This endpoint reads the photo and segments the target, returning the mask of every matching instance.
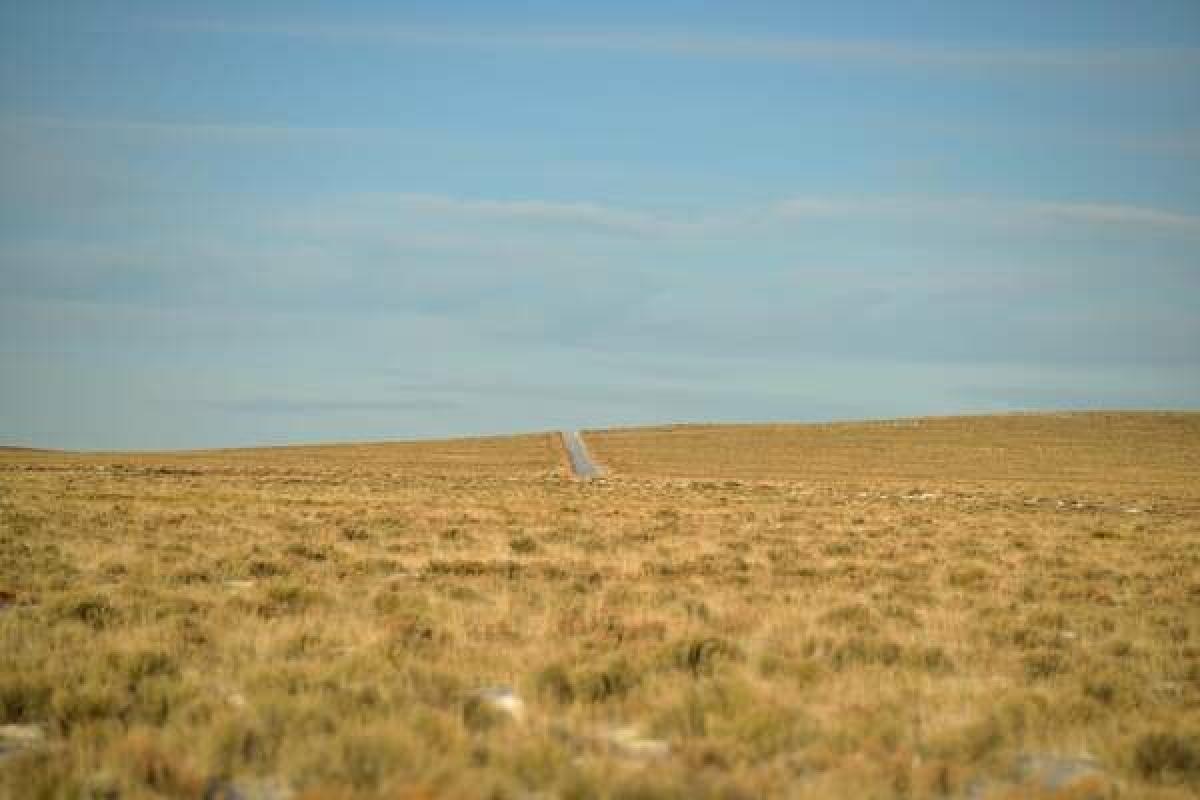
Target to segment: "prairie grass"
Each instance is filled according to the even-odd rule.
[[[1088,414],[928,420],[889,425],[694,427],[589,433],[588,443],[610,477],[585,484],[571,479],[555,435],[446,442],[135,455],[0,451],[0,727],[0,797],[43,797],[514,797],[1194,797],[1200,784],[1200,414]],[[1055,785],[1031,765],[1086,763],[1079,776]],[[18,743],[16,732],[33,729],[41,738]]]

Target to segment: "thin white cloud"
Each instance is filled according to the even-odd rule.
[[[388,142],[405,133],[407,129],[379,126],[321,126],[189,121],[157,121],[133,119],[106,119],[19,115],[0,115],[0,133],[27,136],[53,131],[120,137],[133,139],[240,145],[274,145],[287,143]],[[1095,146],[1188,159],[1200,157],[1200,131],[1188,129],[1156,133],[1122,134],[1110,131],[991,121],[985,124],[889,118],[879,123],[922,133],[977,141],[984,138],[1010,143],[1015,140],[1039,141],[1058,146]]]
[[[773,204],[732,206],[701,213],[675,208],[653,212],[591,202],[532,199],[481,199],[429,194],[382,194],[364,196],[362,203],[352,204],[354,219],[374,227],[394,227],[396,209],[406,216],[437,220],[467,219],[524,225],[544,231],[580,229],[613,236],[662,239],[701,239],[712,236],[752,236],[763,231],[801,222],[895,220],[934,225],[1040,228],[1048,226],[1119,228],[1154,233],[1192,236],[1200,233],[1200,215],[1182,211],[1129,204],[1088,201],[1065,202],[1036,199],[1013,199],[974,195],[822,194],[796,195]],[[439,247],[439,240],[426,238],[427,245]],[[443,246],[461,239],[440,240]]]
[[[1030,212],[1064,220],[1105,225],[1109,224],[1126,226],[1170,229],[1195,233],[1200,232],[1200,215],[1182,213],[1154,208],[1117,204],[1087,203],[1039,203],[1030,205]]]
[[[1129,150],[1157,154],[1175,158],[1200,158],[1200,128],[1175,133],[1145,134],[1121,137],[1117,142],[1123,147]]]
[[[591,202],[532,199],[481,199],[429,194],[390,194],[370,195],[365,205],[355,205],[355,218],[391,228],[394,224],[393,208],[406,216],[437,220],[469,219],[529,226],[542,231],[585,230],[612,236],[677,240],[749,236],[799,222],[897,220],[932,225],[1020,228],[1069,227],[1118,228],[1153,233],[1194,236],[1200,233],[1200,215],[1182,211],[1129,204],[1088,201],[1067,202],[968,195],[815,194],[796,195],[773,204],[731,206],[701,213],[678,208],[648,211]]]
[[[402,207],[419,213],[461,215],[538,224],[563,225],[638,236],[666,236],[695,234],[704,231],[706,223],[656,215],[645,212],[583,202],[561,202],[538,200],[474,200],[435,195],[409,194],[400,197]]]
[[[240,144],[276,144],[287,141],[355,139],[375,134],[385,133],[386,129],[352,127],[306,126],[192,122],[165,122],[133,120],[77,119],[41,116],[12,116],[0,118],[0,130],[18,132],[57,130],[95,134],[112,134],[127,137],[162,139],[183,139]]]
[[[794,196],[776,204],[768,218],[789,220],[833,218],[889,218],[942,220],[949,223],[975,222],[1010,225],[1014,223],[1116,226],[1193,234],[1200,233],[1200,215],[1172,210],[1127,204],[1096,202],[1059,202],[1032,200],[1011,200],[976,196],[830,195]]]
[[[1040,72],[1117,73],[1151,73],[1200,70],[1200,47],[1074,47],[964,46],[889,40],[710,35],[662,31],[583,31],[561,30],[521,31],[504,30],[478,31],[388,24],[371,25],[324,23],[241,23],[217,20],[178,20],[159,23],[159,27],[189,32],[273,36],[413,46],[454,47],[480,49],[539,49],[573,51],[628,51],[688,57],[807,63],[859,64],[882,67],[933,68],[955,70],[1020,70]]]

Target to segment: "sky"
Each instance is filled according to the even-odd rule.
[[[1182,2],[538,2],[64,2],[0,2],[0,444],[89,449],[145,449],[418,438],[689,421],[807,421],[1021,410],[1200,408],[1200,3]]]

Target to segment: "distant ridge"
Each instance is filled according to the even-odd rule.
[[[862,428],[915,427],[927,424],[1014,419],[1177,419],[1200,416],[1200,409],[1083,409],[1079,410],[1023,410],[968,412],[951,414],[898,417],[830,419],[823,420],[719,421],[652,422],[581,429],[580,434],[638,433],[713,430]],[[51,448],[22,445],[0,445],[0,453],[31,453],[96,457],[213,455],[269,451],[288,452],[315,450],[325,451],[354,448],[386,448],[390,447],[500,441],[550,435],[560,438],[561,432],[543,430],[486,434],[470,434],[429,438],[318,441],[189,447],[112,449],[108,448]]]

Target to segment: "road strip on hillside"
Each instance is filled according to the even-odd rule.
[[[564,446],[568,454],[572,470],[576,477],[583,480],[588,480],[599,477],[603,474],[603,470],[593,461],[579,431],[563,431],[561,434]]]

